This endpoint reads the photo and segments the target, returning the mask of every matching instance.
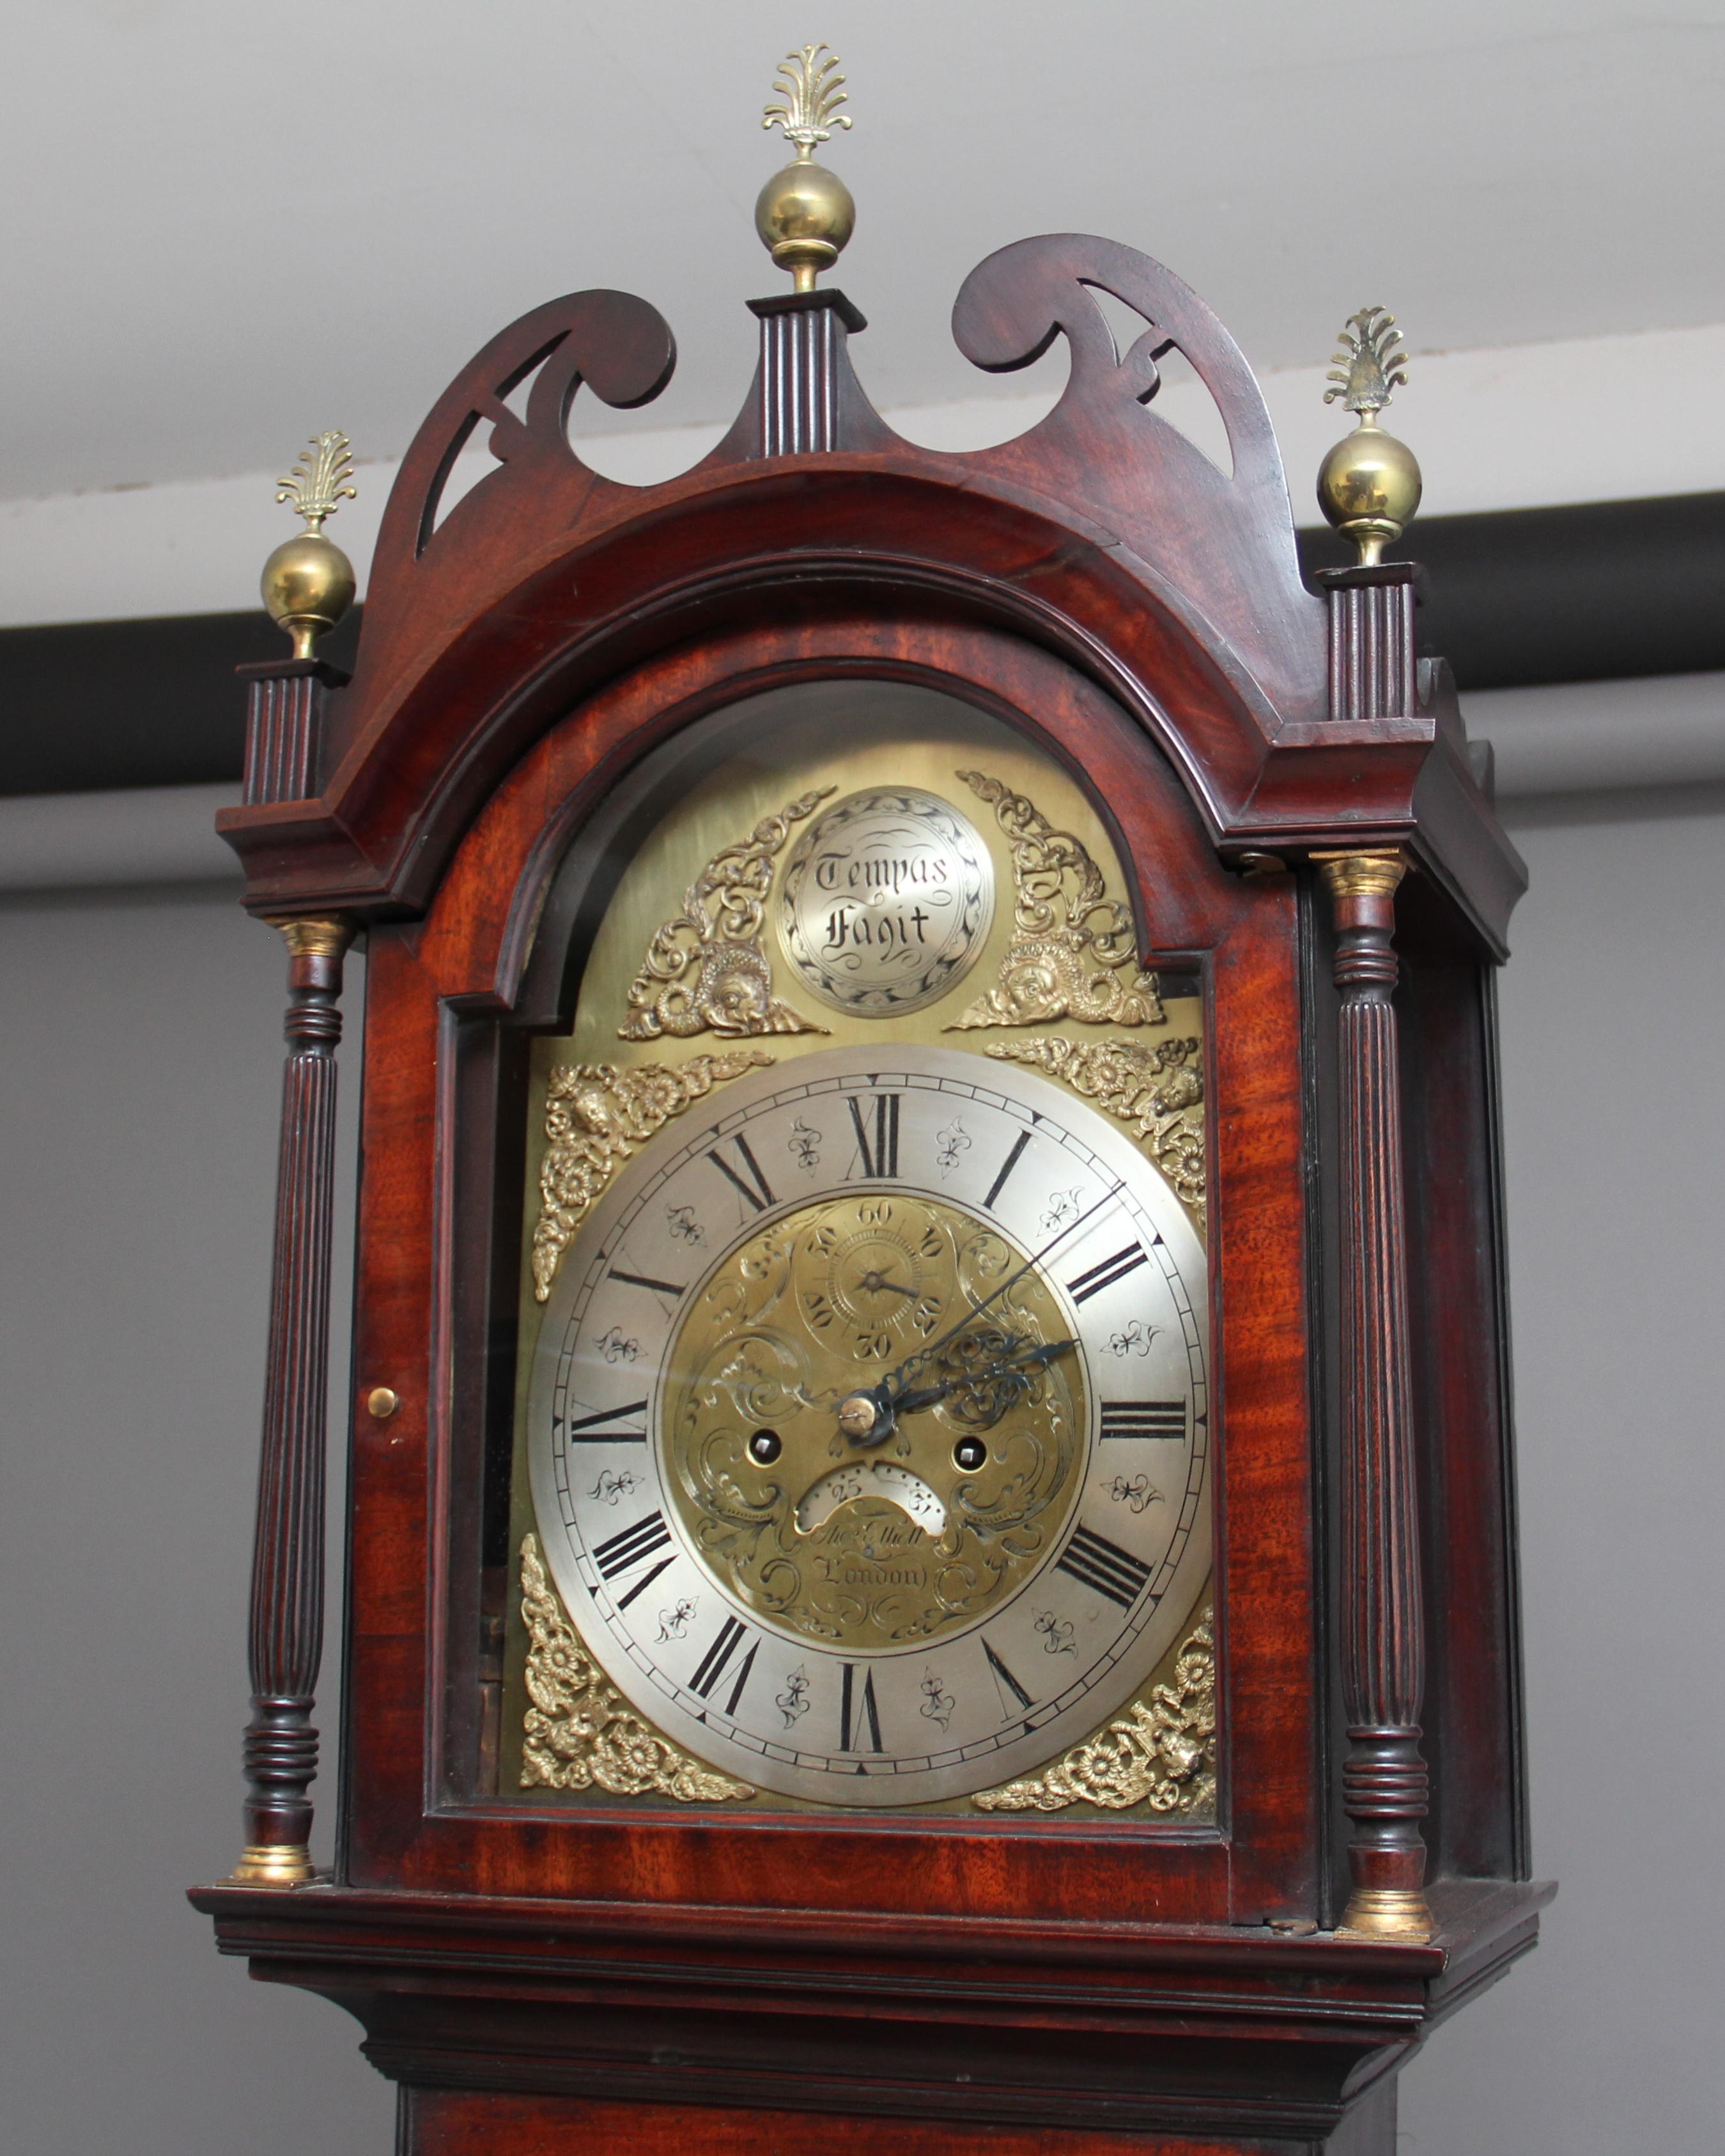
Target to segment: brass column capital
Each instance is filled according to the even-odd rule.
[[[267,922],[282,934],[291,958],[341,958],[353,941],[356,925],[340,916],[270,916]]]
[[[1392,898],[1408,871],[1409,863],[1404,849],[1397,847],[1354,851],[1319,851],[1309,857],[1320,868],[1332,898],[1337,902],[1364,898]]]

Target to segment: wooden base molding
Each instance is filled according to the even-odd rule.
[[[593,2150],[629,2151],[631,2156],[1391,2156],[1395,2146],[1395,2090],[1393,2082],[1356,2101],[1336,2130],[1321,2138],[1219,2138],[1209,2133],[1145,2133],[894,2118],[887,2120],[779,2109],[693,2112],[675,2105],[570,2099],[548,2107],[517,2097],[403,2089],[399,2102],[398,2146],[403,2156],[491,2156],[498,2149],[530,2148],[536,2156],[590,2156]]]
[[[1548,1887],[1449,1881],[1430,1890],[1441,1933],[1427,1944],[1284,1935],[1253,1927],[1119,1927],[1100,1940],[1092,1926],[974,1920],[946,1926],[816,1912],[714,1912],[309,1887],[287,1895],[218,1887],[193,1890],[193,1905],[213,1917],[222,1951],[247,1958],[253,1976],[321,1992],[362,2021],[365,2056],[403,2089],[401,2156],[463,2156],[506,2147],[553,2156],[608,2148],[667,2156],[824,2151],[1060,2151],[1064,2156],[1394,2154],[1393,2077],[1428,2030],[1531,1948]]]

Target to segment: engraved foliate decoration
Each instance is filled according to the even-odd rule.
[[[993,808],[998,825],[1009,842],[1015,884],[1014,936],[1001,963],[999,983],[968,1007],[947,1030],[1067,1021],[1132,1028],[1159,1024],[1164,1019],[1156,976],[1137,967],[1132,921],[1126,903],[1108,898],[1101,870],[1077,837],[1054,828],[1028,798],[983,773],[965,770],[957,774],[980,799]]]
[[[1028,1253],[970,1210],[906,1192],[837,1195],[778,1217],[731,1251],[691,1296],[671,1339],[661,1409],[670,1498],[694,1548],[740,1604],[808,1640],[872,1652],[945,1636],[998,1609],[1056,1551],[1081,1492],[1090,1415],[1082,1370],[1067,1356],[1041,1368],[1006,1369],[1002,1358],[1067,1336],[1071,1319],[1046,1282],[1024,1265]],[[884,1371],[933,1342],[926,1381],[954,1386],[913,1437],[906,1428],[878,1454],[860,1455],[837,1429],[833,1406],[865,1376]],[[765,1425],[775,1435],[770,1474],[753,1465],[747,1434]],[[960,1466],[953,1441],[986,1430],[982,1464]],[[940,1337],[999,1287],[985,1317],[942,1345]]]
[[[628,989],[628,1014],[619,1029],[619,1038],[636,1042],[711,1033],[732,1037],[824,1031],[773,995],[771,967],[761,947],[775,862],[795,824],[803,820],[834,789],[829,787],[806,793],[778,813],[762,819],[747,838],[721,850],[685,893],[683,909],[655,931],[640,970]]]
[[[576,1790],[596,1788],[613,1795],[663,1794],[685,1803],[711,1803],[753,1797],[753,1787],[705,1766],[651,1728],[631,1711],[587,1652],[547,1575],[536,1537],[529,1533],[520,1551],[523,1617],[530,1636],[526,1682],[531,1704],[525,1717],[521,1786]]]
[[[609,1065],[569,1065],[553,1067],[548,1085],[546,1127],[547,1144],[540,1173],[541,1210],[533,1234],[531,1261],[536,1301],[546,1302],[562,1258],[579,1225],[621,1163],[653,1133],[721,1083],[773,1060],[762,1050],[748,1050],[696,1056],[682,1066],[647,1065],[625,1070]]]
[[[1176,1660],[1173,1686],[1160,1686],[1042,1774],[974,1794],[975,1807],[989,1811],[1058,1810],[1081,1802],[1109,1810],[1124,1810],[1142,1804],[1158,1812],[1212,1816],[1215,1800],[1215,1654],[1212,1609],[1205,1609]]]
[[[1062,1081],[1131,1128],[1202,1227],[1206,1217],[1206,1188],[1202,1077],[1195,1065],[1199,1044],[1195,1038],[1171,1038],[1152,1045],[1136,1040],[1076,1041],[1056,1035],[988,1045],[988,1056],[1039,1069]]]
[[[855,1017],[882,1018],[916,1012],[938,999],[959,981],[980,953],[993,914],[993,868],[985,844],[967,818],[937,796],[914,788],[893,787],[855,793],[829,808],[800,838],[786,869],[781,904],[781,932],[791,963],[809,991],[830,1007]]]

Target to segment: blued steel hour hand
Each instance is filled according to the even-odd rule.
[[[1015,1349],[975,1368],[927,1386],[896,1391],[891,1381],[849,1395],[839,1405],[839,1419],[841,1430],[854,1444],[867,1446],[880,1442],[892,1431],[901,1416],[922,1410],[956,1394],[971,1395],[979,1407],[978,1420],[986,1424],[998,1419],[1021,1395],[1033,1372],[1078,1344],[1074,1337]]]
[[[892,1405],[896,1416],[916,1411],[962,1392],[984,1393],[990,1386],[1000,1386],[1001,1381],[1023,1378],[1062,1353],[1078,1345],[1075,1338],[1059,1341],[1013,1351],[976,1368],[932,1385],[909,1389],[893,1396]]]
[[[883,1383],[850,1393],[840,1403],[837,1417],[841,1434],[855,1444],[867,1445],[880,1442],[893,1430],[896,1413],[911,1395],[902,1389],[908,1376],[942,1351],[1021,1280],[1049,1256],[1055,1249],[1117,1199],[1125,1184],[1117,1181],[1084,1211],[1061,1225],[1038,1251],[1013,1270],[946,1332],[899,1364]],[[947,1397],[945,1392],[936,1392],[934,1399]]]

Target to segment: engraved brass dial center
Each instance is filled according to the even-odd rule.
[[[983,1620],[1048,1559],[1066,1527],[1082,1481],[1088,1415],[1081,1358],[1070,1354],[998,1374],[1003,1358],[1065,1338],[1070,1322],[1050,1286],[1033,1268],[968,1326],[963,1315],[1025,1263],[1026,1254],[993,1225],[947,1202],[879,1189],[827,1199],[761,1226],[721,1259],[691,1300],[670,1348],[660,1431],[667,1488],[691,1540],[726,1589],[760,1616],[809,1640],[877,1650],[932,1640]],[[947,1396],[898,1419],[876,1450],[858,1454],[876,1424],[871,1392],[900,1362],[952,1331],[917,1376],[954,1384]],[[763,1425],[775,1433],[780,1449],[765,1461],[750,1439]],[[980,1425],[988,1429],[985,1446],[958,1442]]]

